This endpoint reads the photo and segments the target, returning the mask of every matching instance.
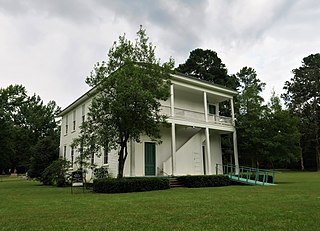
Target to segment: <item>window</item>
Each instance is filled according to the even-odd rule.
[[[68,134],[68,115],[66,115],[65,120],[65,134]]]
[[[107,164],[108,164],[108,150],[106,149],[104,149],[104,162],[102,163]]]
[[[66,159],[66,154],[67,148],[68,147],[64,146],[63,153],[63,159]]]
[[[75,131],[76,127],[76,111],[77,110],[73,111],[73,131]]]
[[[71,147],[71,168],[73,166],[74,160],[74,149],[75,148]]]
[[[212,104],[209,104],[208,107],[209,114],[215,115],[216,113],[216,106]]]
[[[82,107],[82,124],[85,120],[85,104],[83,104]]]
[[[95,164],[94,163],[94,153],[92,153],[91,156],[91,165]]]

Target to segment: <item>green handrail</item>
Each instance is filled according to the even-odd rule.
[[[230,164],[223,164],[225,165],[220,164],[216,164],[216,174],[219,174],[219,171],[222,167],[222,171],[224,175],[228,175],[230,178],[235,179],[239,181],[248,183],[252,183],[252,180],[254,181],[254,184],[263,184],[261,185],[270,184],[274,184],[275,182],[275,175],[276,171],[272,170],[262,169],[243,166],[234,165]],[[271,175],[272,173],[272,182],[268,182],[269,177],[269,173]],[[258,177],[261,175],[262,176],[262,180]],[[250,176],[254,175],[254,179]]]

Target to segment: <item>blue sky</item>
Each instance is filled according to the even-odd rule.
[[[177,65],[184,62],[188,57],[191,50],[198,48],[215,50],[226,66],[230,75],[235,73],[245,66],[253,67],[261,80],[267,84],[263,95],[267,101],[273,87],[277,94],[281,94],[284,83],[292,77],[291,70],[300,66],[303,57],[319,52],[320,42],[320,1],[316,0],[207,0],[135,0],[119,0],[115,1],[101,0],[54,0],[0,0],[0,88],[6,87],[10,84],[21,84],[26,86],[29,94],[37,93],[44,101],[55,100],[59,106],[65,107],[90,88],[85,84],[85,79],[92,69],[95,63],[106,59],[106,55],[113,42],[124,33],[131,39],[135,39],[135,33],[141,24],[145,27],[151,40],[156,47],[157,56],[165,61],[171,56],[175,59]]]

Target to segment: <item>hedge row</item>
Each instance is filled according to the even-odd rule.
[[[168,189],[170,188],[170,184],[168,179],[162,178],[124,178],[120,179],[112,178],[104,178],[102,179],[95,179],[93,182],[93,191],[99,193],[118,193],[137,192],[157,190],[161,190]]]
[[[185,187],[193,188],[202,187],[211,187],[226,186],[230,185],[230,178],[229,180],[228,176],[220,175],[212,175],[194,176],[188,175],[186,176],[182,176],[177,178],[177,180],[184,184]]]

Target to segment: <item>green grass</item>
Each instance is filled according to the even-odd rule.
[[[97,194],[89,192],[83,193],[78,187],[75,194],[70,194],[70,188],[61,188],[42,186],[37,182],[8,178],[0,178],[0,230],[134,230],[280,230],[320,230],[320,173],[312,172],[286,172],[277,175],[278,186],[233,186],[212,188],[180,189],[137,193],[119,194]]]

